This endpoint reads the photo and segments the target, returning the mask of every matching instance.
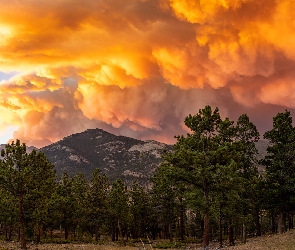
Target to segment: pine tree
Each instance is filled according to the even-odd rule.
[[[55,172],[54,167],[47,158],[43,152],[33,150],[28,156],[27,160],[30,167],[30,172],[25,180],[30,184],[30,188],[27,193],[24,200],[24,205],[25,209],[29,215],[31,222],[34,222],[34,226],[36,234],[36,242],[40,243],[41,231],[42,226],[46,224],[48,217],[49,201],[50,203],[51,196],[55,189],[56,185],[56,176]]]
[[[110,201],[111,211],[114,220],[113,223],[117,223],[118,233],[119,231],[120,240],[123,240],[123,224],[127,225],[129,217],[129,203],[128,199],[129,199],[127,188],[121,179],[117,179],[113,184],[111,189],[110,196]],[[115,224],[113,224],[113,239],[114,241],[115,225]]]
[[[261,210],[262,200],[262,193],[261,191],[262,179],[259,175],[257,165],[258,167],[258,152],[255,144],[259,139],[259,133],[255,125],[251,122],[246,114],[242,114],[239,118],[237,122],[236,129],[236,136],[235,140],[237,153],[239,154],[239,158],[237,161],[239,171],[239,175],[242,179],[243,189],[241,193],[240,208],[243,225],[241,230],[246,230],[245,224],[248,220],[250,215],[253,217],[256,225],[256,235],[259,236],[261,235],[260,223],[260,219],[259,215]],[[243,232],[243,242],[245,242],[246,232]]]
[[[199,110],[199,113],[193,116],[191,115],[185,118],[185,125],[193,132],[186,137],[182,136],[177,136],[177,142],[174,146],[174,152],[168,153],[164,157],[165,165],[172,170],[169,171],[174,174],[174,180],[182,181],[189,192],[194,193],[199,195],[197,203],[203,215],[204,220],[203,233],[203,241],[204,249],[208,249],[210,236],[210,215],[212,212],[212,207],[213,201],[221,197],[215,194],[221,193],[224,188],[229,186],[234,187],[239,187],[233,184],[239,182],[237,172],[240,156],[237,151],[237,147],[235,142],[236,130],[233,122],[226,118],[222,121],[217,107],[213,112],[210,106],[207,106],[203,109]]]
[[[67,173],[64,173],[61,179],[61,180],[58,184],[54,193],[52,197],[51,204],[52,209],[55,211],[60,227],[61,232],[60,233],[60,238],[62,238],[62,226],[64,229],[64,236],[65,240],[67,240],[69,236],[69,231],[73,223],[75,216],[75,212],[76,208],[75,205],[75,201],[73,189],[73,179],[68,176]]]
[[[6,145],[5,149],[1,150],[1,155],[3,158],[0,163],[0,187],[9,192],[14,197],[18,199],[19,217],[20,229],[21,249],[27,249],[26,242],[26,219],[25,214],[29,214],[25,210],[25,202],[36,202],[31,198],[36,196],[40,197],[46,193],[52,186],[55,176],[53,167],[43,153],[34,151],[29,154],[26,153],[26,144],[21,144],[19,140],[16,141]],[[41,205],[36,203],[33,208],[35,212]],[[41,202],[41,198],[37,200]],[[38,216],[40,220],[40,216]]]
[[[87,194],[89,189],[89,185],[87,181],[82,173],[79,173],[73,177],[72,180],[72,189],[73,205],[74,209],[73,213],[72,222],[69,224],[72,224],[72,228],[74,233],[74,238],[76,235],[76,229],[77,227],[81,228],[85,228],[87,226],[88,220],[87,215],[88,199]]]
[[[160,228],[164,229],[168,229],[169,238],[172,242],[172,225],[174,225],[176,221],[177,215],[177,195],[175,191],[175,187],[173,183],[174,179],[170,172],[171,168],[167,164],[163,163],[157,170],[153,178],[153,185],[151,193],[152,197],[152,202],[154,209],[157,224]]]
[[[88,220],[88,225],[91,229],[94,234],[95,232],[95,238],[97,242],[100,235],[100,229],[102,229],[103,225],[106,225],[107,223],[110,212],[110,200],[109,196],[110,190],[110,186],[109,181],[105,174],[101,174],[100,170],[97,168],[93,172],[88,192],[87,193],[87,204],[86,213]]]
[[[7,190],[0,188],[0,212],[1,210],[0,217],[0,223],[4,228],[5,239],[6,241],[10,241],[12,236],[12,232],[14,227],[18,227],[18,208],[17,203],[18,205],[17,199],[12,195]]]
[[[148,224],[150,211],[149,208],[149,199],[147,194],[142,187],[135,182],[133,182],[131,187],[130,194],[130,209],[131,223],[133,230],[133,236],[136,240],[139,237],[144,237],[145,229],[145,228]]]
[[[286,230],[286,212],[292,208],[295,195],[295,130],[292,124],[292,118],[290,112],[286,110],[284,113],[278,113],[273,119],[273,128],[264,134],[264,138],[268,140],[270,144],[267,149],[267,153],[268,153],[262,162],[266,167],[266,180],[268,191],[268,207],[277,210],[279,214],[279,221],[278,230],[280,234]]]

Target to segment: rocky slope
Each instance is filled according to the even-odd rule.
[[[143,141],[123,136],[117,136],[100,129],[89,129],[84,132],[72,135],[67,137],[62,140],[41,149],[55,166],[59,177],[61,176],[63,172],[67,172],[70,177],[80,172],[84,174],[85,177],[89,179],[94,169],[98,168],[109,177],[112,182],[118,177],[122,178],[125,182],[130,183],[135,180],[141,183],[148,183],[156,168],[161,163],[161,155],[164,150],[171,150],[172,146],[154,141]]]

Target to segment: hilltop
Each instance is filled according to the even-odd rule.
[[[151,140],[143,141],[128,137],[122,136],[117,136],[100,129],[87,129],[89,130],[66,137],[62,140],[40,149],[44,152],[49,159],[55,166],[59,177],[66,171],[70,176],[73,176],[80,172],[84,174],[85,177],[89,179],[94,169],[98,168],[109,177],[110,180],[113,181],[118,178],[122,178],[125,182],[129,183],[136,179],[140,183],[148,183],[156,168],[162,161],[161,156],[164,150],[171,150],[173,146]]]

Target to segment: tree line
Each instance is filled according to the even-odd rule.
[[[128,188],[120,178],[111,184],[106,176],[97,169],[93,172],[91,180],[86,180],[81,173],[71,178],[66,173],[58,181],[53,166],[41,151],[26,152],[26,145],[17,140],[7,145],[1,153],[0,170],[0,235],[6,240],[19,239],[22,249],[26,249],[27,238],[36,242],[52,240],[102,241],[104,239],[123,242],[139,239],[166,239],[183,242],[202,242],[204,249],[209,249],[209,241],[216,240],[222,248],[225,238],[230,245],[234,245],[237,238],[246,243],[246,237],[278,232],[281,233],[293,227],[293,222],[295,199],[295,130],[290,112],[278,113],[273,119],[273,128],[262,136],[270,142],[264,159],[258,159],[258,153],[255,144],[261,136],[246,114],[240,116],[236,123],[228,118],[222,119],[218,109],[213,110],[209,105],[194,115],[186,116],[184,123],[192,131],[184,136],[176,136],[177,140],[172,151],[163,152],[163,162],[155,171],[151,189],[146,189],[135,182]]]

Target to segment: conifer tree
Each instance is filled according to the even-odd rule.
[[[87,193],[89,189],[89,185],[87,181],[82,173],[79,173],[73,177],[72,180],[72,195],[74,204],[73,205],[74,209],[73,210],[73,216],[71,220],[72,227],[74,234],[74,238],[76,235],[76,229],[79,225],[80,228],[85,228],[87,223],[88,223],[87,212],[88,201],[87,198]]]
[[[262,179],[259,175],[257,165],[258,167],[258,152],[255,144],[259,139],[259,133],[255,125],[251,122],[246,114],[242,114],[239,118],[237,122],[236,129],[236,136],[235,140],[237,148],[236,149],[239,158],[237,161],[239,172],[239,176],[243,179],[241,179],[243,187],[240,194],[241,196],[239,209],[241,214],[242,221],[243,223],[242,230],[246,230],[245,222],[249,219],[250,214],[254,219],[256,227],[256,235],[259,236],[261,235],[260,222],[260,218],[259,216],[261,209],[262,194],[261,189],[262,183]],[[243,232],[243,237],[242,241],[245,242],[246,240],[246,232]]]
[[[36,242],[40,243],[41,231],[42,226],[46,224],[48,217],[49,201],[50,203],[51,196],[55,189],[56,183],[56,176],[55,172],[54,167],[49,161],[43,152],[33,150],[28,156],[27,162],[30,167],[30,171],[26,179],[30,186],[30,188],[27,193],[24,200],[24,205],[25,209],[29,215],[30,221],[34,223],[33,225],[35,229],[36,237]]]
[[[155,214],[158,227],[163,229],[168,228],[168,232],[170,241],[172,241],[172,225],[174,225],[176,221],[177,215],[177,195],[175,191],[174,184],[173,185],[174,180],[169,164],[164,163],[157,169],[153,179],[153,185],[151,193],[152,197],[152,202],[154,209]]]
[[[67,173],[64,173],[62,177],[60,182],[59,182],[53,195],[51,204],[52,208],[56,213],[61,232],[60,233],[60,239],[62,236],[62,226],[64,230],[64,236],[65,240],[67,240],[69,235],[69,231],[73,223],[75,215],[75,202],[73,190],[73,179],[69,177]]]
[[[177,136],[177,142],[174,146],[174,151],[166,154],[164,157],[165,164],[175,176],[173,180],[183,181],[186,185],[188,191],[199,194],[198,202],[198,206],[201,210],[204,219],[203,234],[203,241],[204,249],[209,249],[210,229],[210,215],[212,212],[212,201],[221,198],[217,194],[223,191],[226,186],[239,187],[233,184],[239,182],[239,178],[237,174],[238,168],[238,163],[241,157],[238,153],[237,146],[235,141],[236,135],[236,128],[228,118],[222,120],[217,107],[213,112],[210,106],[207,106],[203,109],[199,110],[199,113],[193,116],[191,115],[185,118],[185,125],[193,132],[185,137],[181,136]],[[234,191],[234,189],[229,190]]]
[[[3,158],[0,163],[0,187],[8,192],[18,200],[19,215],[20,231],[21,249],[27,249],[26,242],[26,219],[25,214],[27,214],[25,210],[25,201],[30,200],[31,195],[40,197],[46,193],[52,186],[55,176],[53,167],[43,153],[34,151],[29,154],[26,153],[26,144],[21,144],[19,140],[6,145],[4,149],[0,152]],[[35,204],[33,210],[37,209],[39,205]],[[34,202],[31,198],[30,202]],[[39,202],[41,199],[38,199]]]
[[[110,200],[111,212],[115,221],[113,222],[117,224],[117,226],[120,238],[120,240],[123,240],[123,225],[127,225],[129,217],[129,207],[128,194],[127,187],[126,187],[121,179],[117,179],[113,184],[111,189],[110,196]],[[113,223],[113,241],[114,239],[114,234],[115,226]]]
[[[100,169],[96,168],[93,173],[90,183],[89,189],[87,193],[87,204],[86,213],[88,220],[88,225],[91,229],[94,234],[95,232],[95,238],[97,242],[100,235],[100,230],[103,225],[107,224],[108,219],[110,212],[110,199],[109,201],[110,186],[109,181],[105,174],[101,174]]]
[[[7,190],[0,188],[0,225],[5,228],[4,229],[5,240],[10,242],[12,235],[13,229],[17,227],[18,227],[18,208],[17,203],[18,205],[17,199],[12,195]]]
[[[267,149],[267,154],[262,162],[266,167],[266,180],[268,192],[268,207],[277,210],[279,214],[279,221],[278,230],[280,234],[286,230],[286,212],[288,212],[294,204],[295,192],[295,130],[292,124],[292,118],[290,112],[286,110],[284,113],[278,113],[273,119],[273,128],[264,134],[264,138],[268,140],[270,144]]]
[[[133,230],[133,236],[136,240],[139,237],[143,237],[145,232],[145,228],[148,224],[149,216],[150,212],[149,207],[149,200],[147,195],[142,187],[135,182],[133,182],[131,187],[130,194],[130,209],[131,223]]]

